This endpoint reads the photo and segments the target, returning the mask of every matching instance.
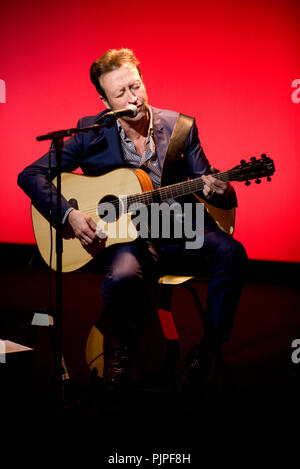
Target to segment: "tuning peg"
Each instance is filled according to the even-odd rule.
[[[261,158],[267,158],[266,154],[261,154]]]
[[[252,161],[256,161],[256,156],[255,158],[254,156],[249,159]]]
[[[241,165],[242,163],[242,165],[246,163],[246,162],[243,158],[240,162]]]
[[[256,184],[260,184],[261,183],[261,179],[257,178],[255,181]]]
[[[269,175],[267,178],[267,181],[271,182],[269,181],[271,181],[271,177]]]
[[[248,186],[252,183],[250,181],[246,181],[245,184],[247,186]]]

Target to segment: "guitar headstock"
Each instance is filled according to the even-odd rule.
[[[240,165],[235,166],[232,170],[229,171],[231,181],[245,181],[246,185],[250,185],[250,180],[256,179],[256,184],[261,182],[260,178],[267,177],[268,182],[272,180],[270,176],[274,174],[275,168],[273,160],[268,157],[264,154],[262,154],[260,159],[256,159],[255,157],[251,157],[247,164],[245,160],[241,160]]]

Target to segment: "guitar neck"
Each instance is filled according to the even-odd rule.
[[[152,190],[128,196],[127,199],[128,207],[132,207],[133,210],[136,209],[136,204],[141,204],[148,205],[179,197],[196,192],[201,191],[204,187],[205,183],[201,177],[162,187]],[[225,182],[234,181],[245,181],[247,186],[250,184],[250,180],[256,179],[257,183],[261,182],[259,178],[266,177],[269,182],[271,180],[270,176],[274,173],[275,169],[273,160],[272,160],[263,153],[258,161],[255,157],[250,157],[251,162],[246,163],[245,160],[241,160],[241,164],[227,171],[212,174],[215,178]]]
[[[140,204],[149,205],[155,202],[161,202],[166,200],[175,198],[190,194],[202,190],[205,184],[201,177],[181,182],[159,188],[149,191],[144,192],[140,194],[136,194],[128,196],[127,199],[128,206],[132,207],[134,209],[134,204]],[[231,180],[230,175],[231,170],[219,173],[212,174],[217,179],[227,182]]]

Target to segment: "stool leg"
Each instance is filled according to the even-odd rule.
[[[159,316],[166,342],[166,351],[162,368],[160,372],[160,377],[167,388],[171,387],[176,383],[180,352],[180,348],[177,331],[173,320],[172,311],[172,305],[173,285],[165,285],[162,285],[159,312]]]
[[[194,300],[201,318],[204,327],[204,331],[208,333],[212,332],[212,326],[211,319],[207,314],[203,307],[199,297],[198,294],[193,286],[189,283],[185,283],[183,286],[192,294]]]

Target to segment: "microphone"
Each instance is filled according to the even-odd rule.
[[[117,110],[112,110],[108,112],[103,115],[103,118],[110,117],[112,117],[116,119],[123,116],[135,117],[137,115],[138,111],[137,107],[135,105],[131,104],[126,108],[125,108]]]
[[[72,128],[65,130],[61,130],[52,132],[36,137],[36,141],[51,140],[67,137],[79,132],[86,132],[90,130],[94,130],[101,132],[101,128],[108,125],[111,125],[111,123],[103,124],[95,124],[82,128]],[[126,108],[116,110],[112,110],[104,114],[100,117],[99,121],[103,120],[107,117],[117,119],[118,117],[125,116],[135,117],[138,112],[137,106],[131,104]]]

